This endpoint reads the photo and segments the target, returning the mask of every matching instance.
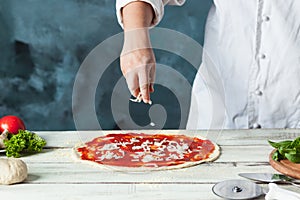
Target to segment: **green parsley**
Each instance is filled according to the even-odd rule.
[[[285,159],[287,159],[292,162],[295,163],[300,163],[300,137],[299,137],[292,141],[290,140],[288,140],[280,142],[276,142],[268,141],[271,146],[277,149],[273,155],[272,156],[273,160],[278,161]]]
[[[14,134],[8,134],[8,139],[4,141],[5,148],[7,157],[19,157],[21,156],[20,152],[30,152],[28,153],[36,152],[40,152],[45,145],[46,145],[46,141],[42,138],[36,134],[26,130],[19,130],[18,134],[12,135]]]

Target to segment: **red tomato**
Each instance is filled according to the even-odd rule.
[[[17,134],[19,129],[24,130],[25,130],[25,126],[24,123],[19,117],[10,115],[11,116],[5,116],[0,119],[0,133],[3,133],[6,129],[9,133],[13,134]]]

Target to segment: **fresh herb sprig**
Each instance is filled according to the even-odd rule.
[[[287,159],[292,162],[295,163],[300,163],[300,137],[299,137],[294,140],[293,141],[289,140],[278,142],[276,142],[268,141],[271,146],[277,149],[272,156],[273,160],[278,161],[285,159]]]
[[[9,157],[20,157],[21,155],[20,153],[24,151],[32,153],[33,152],[40,152],[45,145],[46,145],[46,141],[42,138],[36,134],[26,130],[19,130],[18,134],[10,134],[8,135],[8,139],[4,141],[5,148],[6,150],[6,156]]]

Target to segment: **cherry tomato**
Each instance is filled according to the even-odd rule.
[[[25,126],[24,123],[19,117],[10,115],[11,116],[5,116],[0,119],[0,133],[3,133],[6,129],[9,133],[13,134],[17,134],[19,130],[19,129],[24,130],[25,130]]]

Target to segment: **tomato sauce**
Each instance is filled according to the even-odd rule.
[[[194,137],[190,137],[183,135],[166,135],[160,134],[152,135],[141,133],[128,133],[124,134],[110,134],[98,137],[87,143],[82,147],[76,149],[80,154],[82,160],[88,160],[96,162],[100,164],[106,165],[128,167],[156,167],[169,166],[181,164],[188,162],[196,162],[208,158],[215,148],[214,144],[208,140],[204,140]]]

